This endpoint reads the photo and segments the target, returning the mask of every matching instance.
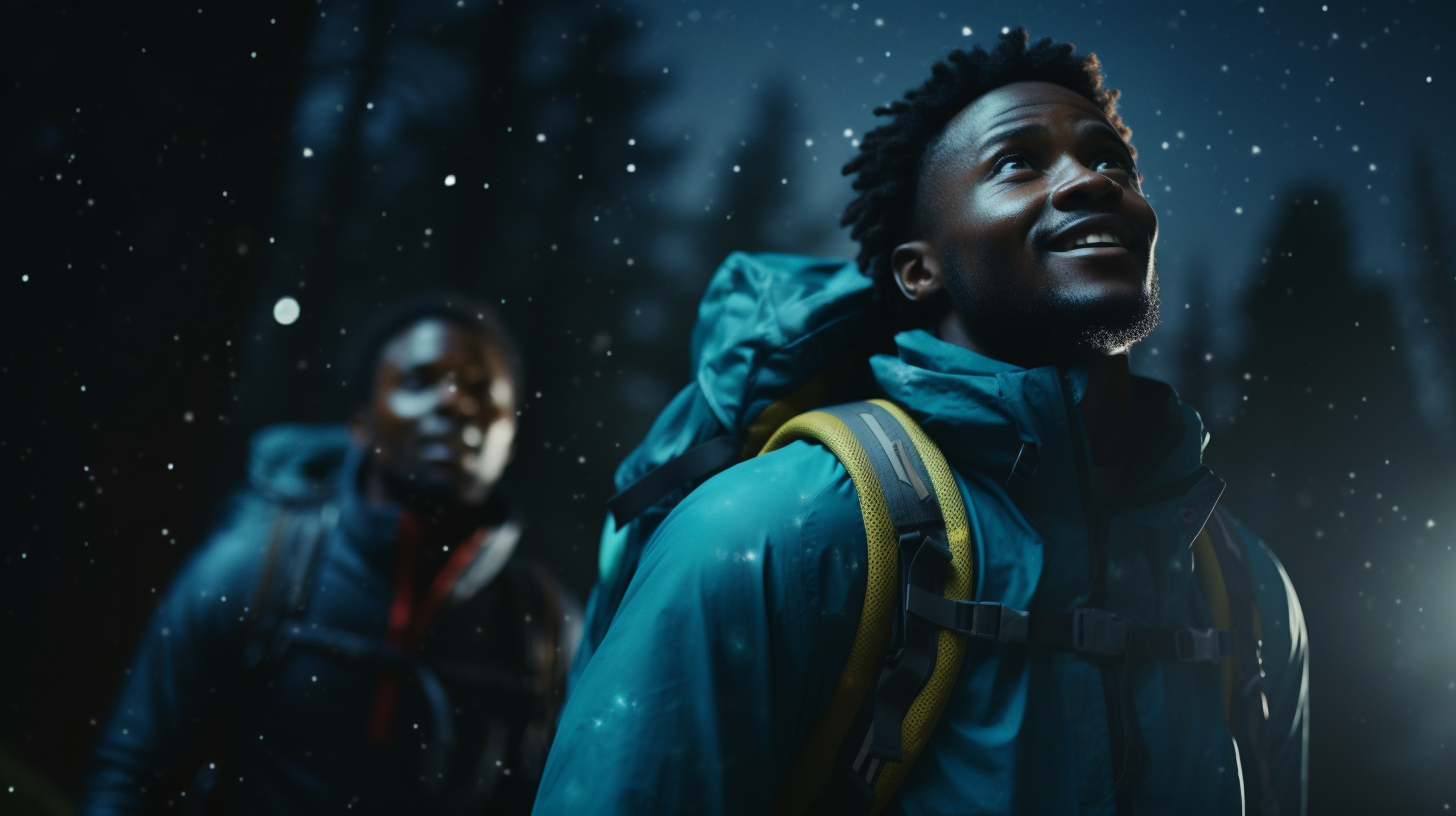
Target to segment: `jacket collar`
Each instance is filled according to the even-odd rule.
[[[1068,514],[1085,517],[1087,466],[1090,460],[1080,408],[1086,392],[1088,374],[1085,367],[1023,369],[940,340],[922,329],[897,335],[898,356],[878,355],[871,362],[875,377],[888,398],[902,406],[941,447],[951,465],[966,479],[976,477],[1003,485],[1034,522]],[[1125,469],[1111,502],[1128,502],[1199,481],[1204,430],[1196,411],[1181,403],[1169,386],[1138,376],[1134,380],[1134,410],[1140,413],[1138,426],[1152,430],[1142,455]],[[1208,505],[1198,521],[1206,519],[1213,502],[1199,500]]]
[[[337,499],[339,510],[338,524],[350,546],[357,551],[372,570],[382,575],[392,575],[397,566],[397,548],[400,532],[400,521],[405,512],[402,505],[391,503],[382,505],[370,504],[362,489],[364,470],[369,460],[368,450],[352,444],[338,473]],[[498,488],[481,512],[481,524],[492,528],[488,539],[461,573],[447,600],[457,602],[465,600],[487,586],[503,568],[516,549],[522,526],[512,503],[502,487]]]

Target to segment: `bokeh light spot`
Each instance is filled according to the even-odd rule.
[[[300,316],[301,308],[297,300],[289,296],[285,296],[277,300],[273,308],[273,317],[280,325],[290,325],[296,322]]]

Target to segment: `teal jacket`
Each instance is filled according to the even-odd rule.
[[[777,452],[738,464],[690,493],[648,542],[610,630],[578,679],[562,717],[536,803],[535,814],[766,814],[785,768],[828,698],[849,653],[864,593],[866,544],[862,518],[850,477],[831,452],[798,441]],[[878,355],[871,363],[882,394],[905,409],[943,450],[966,502],[976,551],[976,598],[1045,614],[1067,613],[1086,603],[1092,579],[1085,502],[1112,502],[1184,482],[1200,468],[1205,435],[1199,415],[1160,383],[1135,377],[1134,394],[1150,442],[1143,458],[1095,487],[1076,465],[1086,371],[1015,368],[912,330],[897,337],[898,356]],[[972,639],[950,702],[895,803],[907,814],[1114,813],[1109,718],[1099,666],[1077,654]],[[1238,814],[1242,812],[1237,750],[1224,721],[1221,673],[1212,665],[1145,660],[1117,670],[1129,690],[1148,761],[1133,796],[1135,813]],[[1143,627],[1210,627],[1212,623],[1196,585],[1189,546],[1213,499],[1196,490],[1112,515],[1107,537],[1108,608]],[[1304,813],[1308,727],[1307,639],[1297,596],[1279,562],[1241,527],[1252,562],[1261,618],[1269,713],[1265,735],[1272,793],[1282,814]],[[1007,479],[1026,441],[1040,452],[1035,471]]]

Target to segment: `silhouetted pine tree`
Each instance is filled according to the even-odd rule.
[[[1199,411],[1207,428],[1214,423],[1213,407],[1210,403],[1212,379],[1216,370],[1214,366],[1211,309],[1207,293],[1207,278],[1211,274],[1206,264],[1198,260],[1187,271],[1189,286],[1188,300],[1189,308],[1179,349],[1177,389],[1182,400]]]
[[[1389,471],[1384,461],[1400,462],[1411,451],[1419,429],[1407,359],[1400,343],[1390,297],[1384,290],[1360,285],[1352,269],[1349,226],[1343,205],[1331,190],[1310,186],[1294,192],[1272,233],[1244,303],[1247,326],[1247,344],[1232,368],[1239,403],[1222,450],[1209,452],[1228,467],[1272,486],[1256,491],[1260,503],[1248,507],[1250,517],[1278,524],[1293,540],[1282,545],[1281,553],[1307,548],[1326,551],[1328,544],[1316,544],[1316,533],[1339,525],[1334,509],[1352,493],[1378,490]]]
[[[1456,422],[1450,413],[1456,406],[1456,270],[1452,263],[1451,233],[1442,199],[1436,188],[1436,170],[1427,144],[1417,142],[1412,149],[1411,172],[1411,230],[1408,245],[1415,257],[1416,285],[1420,295],[1420,310],[1418,314],[1422,326],[1428,329],[1427,339],[1433,343],[1438,369],[1427,373],[1436,379],[1436,386],[1440,391],[1437,402],[1446,408],[1437,419],[1436,428],[1447,443],[1456,433]]]
[[[1379,756],[1397,750],[1393,736],[1410,724],[1391,677],[1399,643],[1390,628],[1403,609],[1396,605],[1401,576],[1394,569],[1412,538],[1423,533],[1422,515],[1410,520],[1424,464],[1416,457],[1423,435],[1413,398],[1413,384],[1388,293],[1359,283],[1352,268],[1349,221],[1336,193],[1324,187],[1305,187],[1292,193],[1268,241],[1244,301],[1247,344],[1231,371],[1239,404],[1232,425],[1221,426],[1208,452],[1211,466],[1231,483],[1224,502],[1279,554],[1298,588],[1316,657],[1320,708],[1335,712],[1360,710],[1366,717],[1329,716],[1321,720],[1322,737],[1311,742],[1311,761],[1322,808],[1357,813],[1399,803],[1406,792],[1392,783],[1373,788],[1389,792],[1381,803],[1356,801],[1369,782],[1354,782],[1371,767],[1358,753]],[[1349,745],[1364,745],[1365,751],[1351,753]]]
[[[782,83],[773,83],[762,93],[752,129],[737,150],[730,152],[732,167],[724,169],[721,193],[717,198],[716,213],[708,218],[700,231],[700,253],[711,264],[716,264],[732,252],[795,251],[791,236],[785,234],[783,222],[790,199],[790,189],[783,182],[790,172],[790,154],[798,128],[790,92]]]

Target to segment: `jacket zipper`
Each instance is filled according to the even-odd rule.
[[[1077,470],[1079,494],[1088,536],[1090,576],[1092,582],[1088,605],[1095,608],[1105,608],[1107,599],[1107,541],[1112,513],[1094,504],[1091,486],[1090,464],[1081,422],[1072,393],[1072,387],[1066,372],[1061,371],[1060,381]],[[1096,661],[1103,686],[1113,777],[1115,811],[1118,816],[1132,816],[1131,789],[1127,775],[1130,770],[1126,713],[1123,706],[1122,683],[1114,662],[1105,659]]]

